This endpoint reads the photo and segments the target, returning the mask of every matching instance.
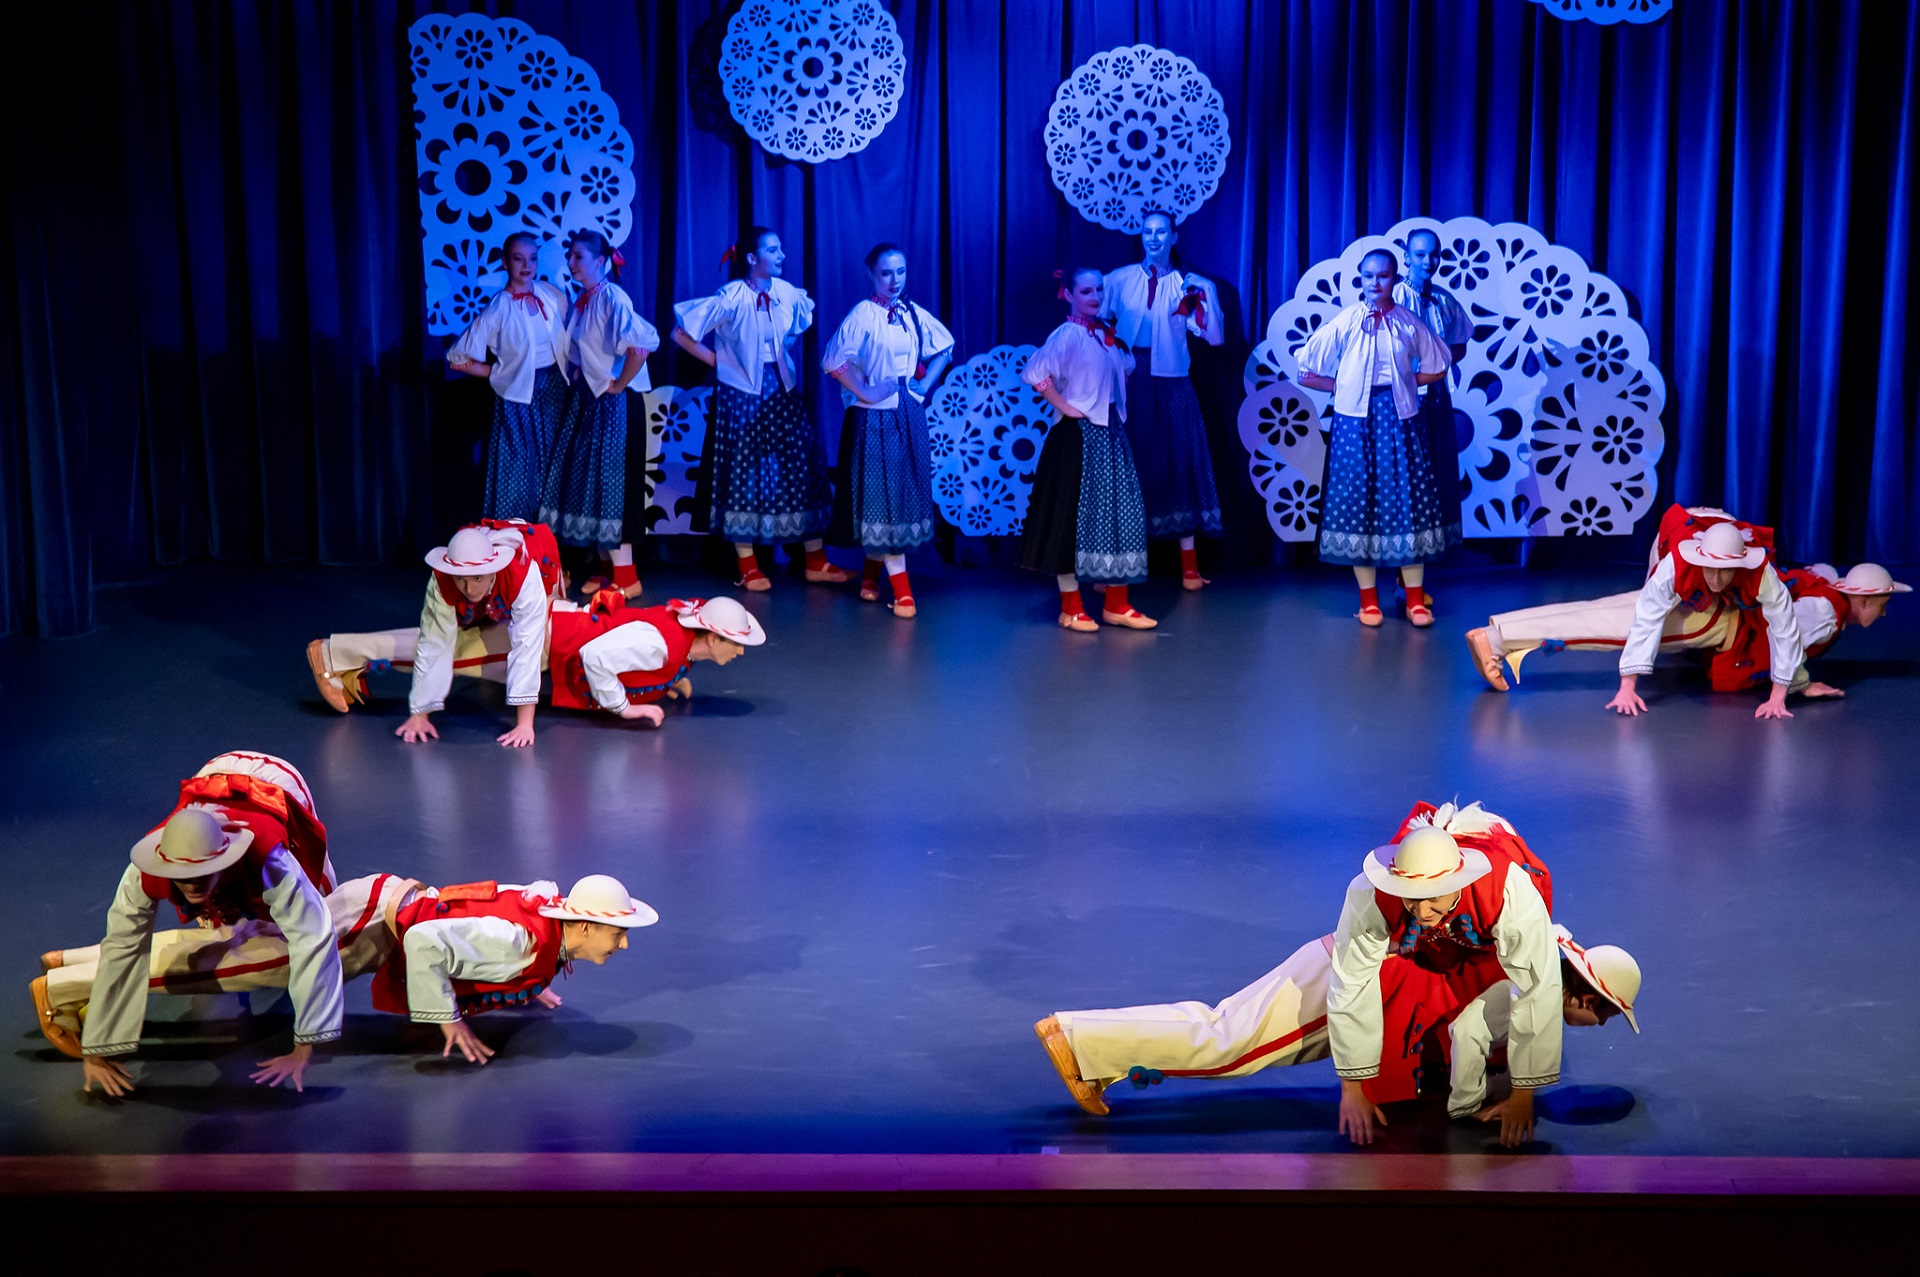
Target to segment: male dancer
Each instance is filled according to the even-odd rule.
[[[1738,690],[1767,675],[1773,690],[1754,713],[1758,719],[1791,718],[1784,702],[1803,659],[1802,642],[1790,594],[1771,563],[1772,529],[1739,522],[1719,510],[1673,506],[1663,515],[1646,582],[1639,591],[1583,602],[1547,605],[1493,616],[1486,627],[1470,630],[1466,637],[1477,669],[1495,690],[1508,691],[1503,660],[1518,681],[1520,663],[1530,651],[1565,649],[1619,651],[1620,686],[1607,708],[1634,717],[1648,709],[1635,687],[1640,676],[1650,674],[1658,651],[1695,650],[1710,652],[1710,677],[1714,690]]]
[[[550,881],[519,887],[485,882],[437,889],[385,872],[345,882],[325,899],[344,979],[375,974],[375,1007],[441,1026],[445,1056],[458,1049],[466,1060],[482,1064],[493,1054],[463,1021],[486,1010],[535,1002],[551,1009],[562,1004],[548,986],[574,960],[601,965],[617,950],[626,948],[626,930],[657,922],[657,912],[629,896],[617,880],[600,874],[582,878],[564,898]],[[295,955],[285,935],[269,925],[212,929],[189,928],[160,933],[154,940],[147,990],[155,993],[200,994],[289,988]],[[52,951],[43,957],[48,973],[33,983],[42,1029],[51,1044],[68,1055],[79,1055],[78,1026],[93,1021],[87,1009],[101,946]]]
[[[67,1053],[82,1055],[86,1091],[98,1083],[107,1095],[122,1096],[134,1088],[129,1072],[113,1058],[137,1050],[144,1021],[156,906],[172,902],[182,920],[221,938],[271,929],[288,953],[282,984],[290,990],[295,1010],[295,1043],[291,1052],[262,1062],[251,1080],[273,1086],[285,1080],[301,1090],[314,1045],[341,1035],[342,973],[324,897],[333,887],[325,835],[304,778],[286,761],[262,753],[238,751],[216,757],[182,785],[171,817],[136,843],[109,912],[105,939],[90,951],[95,969],[87,984],[93,1009],[74,1051],[71,1027],[58,1027],[45,980],[32,983],[43,1032]],[[65,954],[56,950],[41,960],[50,971],[65,966]]]
[[[1805,648],[1802,665],[1795,671],[1790,691],[1812,699],[1844,697],[1844,691],[1811,679],[1806,663],[1824,654],[1850,626],[1869,627],[1883,617],[1893,594],[1911,592],[1911,587],[1893,580],[1889,572],[1879,564],[1862,562],[1843,577],[1824,563],[1779,573],[1792,598],[1796,620]]]
[[[561,597],[563,586],[557,546],[547,525],[489,519],[458,530],[446,545],[426,554],[431,571],[418,628],[359,634],[336,634],[307,644],[307,662],[323,701],[338,712],[347,713],[352,701],[365,699],[362,671],[390,666],[411,669],[410,716],[394,732],[409,744],[439,738],[429,716],[443,708],[453,675],[503,658],[508,704],[516,707],[516,725],[496,739],[504,747],[525,747],[535,740],[533,718],[539,697],[549,600]]]

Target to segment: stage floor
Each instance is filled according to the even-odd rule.
[[[0,1054],[0,1148],[9,1153],[390,1152],[1284,1153],[1341,1151],[1330,1063],[1117,1093],[1110,1119],[1083,1116],[1058,1082],[1028,1027],[1051,1010],[1227,995],[1335,924],[1345,884],[1416,800],[1477,799],[1511,819],[1555,869],[1557,914],[1583,941],[1625,944],[1646,970],[1639,1038],[1622,1024],[1568,1032],[1562,1099],[1542,1098],[1541,1147],[1568,1154],[1920,1157],[1920,1032],[1905,941],[1920,880],[1913,796],[1920,791],[1920,604],[1900,599],[1885,624],[1846,637],[1822,675],[1850,693],[1779,724],[1752,721],[1753,696],[1709,696],[1699,672],[1662,668],[1641,721],[1602,710],[1616,679],[1603,657],[1534,657],[1518,693],[1490,693],[1467,662],[1460,632],[1493,610],[1632,588],[1632,569],[1544,576],[1515,569],[1437,570],[1437,627],[1357,627],[1350,584],[1336,571],[1238,573],[1193,596],[1158,582],[1135,599],[1164,621],[1153,633],[1062,634],[1045,583],[1010,571],[918,570],[922,617],[909,625],[839,590],[785,579],[753,602],[772,640],[725,670],[696,667],[697,699],[655,732],[544,711],[535,748],[508,752],[492,742],[508,721],[497,686],[457,689],[433,745],[400,744],[405,680],[376,681],[374,705],[342,719],[317,701],[301,653],[309,637],[412,623],[425,570],[240,569],[199,564],[103,597],[101,631],[73,641],[0,640],[5,861],[18,906],[1,958],[14,975],[12,1049]],[[576,970],[559,1011],[486,1016],[476,1027],[501,1053],[482,1069],[439,1059],[439,1032],[371,1012],[364,984],[350,988],[346,1039],[322,1056],[303,1095],[249,1087],[246,1072],[289,1039],[284,1000],[255,997],[255,1016],[154,1023],[129,1102],[80,1095],[80,1065],[45,1048],[25,988],[42,949],[94,942],[130,843],[169,811],[178,779],[236,747],[286,755],[312,782],[341,877],[391,869],[434,882],[616,874],[663,915],[606,968]],[[1391,1150],[1483,1152],[1483,1129],[1424,1118],[1388,1130]],[[650,575],[649,600],[716,589],[695,572]]]

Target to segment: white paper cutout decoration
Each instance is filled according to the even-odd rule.
[[[1053,183],[1084,217],[1110,229],[1138,233],[1145,211],[1160,208],[1180,223],[1215,193],[1231,145],[1223,99],[1189,58],[1144,44],[1101,52],[1079,67],[1059,86],[1049,113],[1044,142]]]
[[[409,38],[429,332],[456,335],[506,282],[499,249],[507,234],[524,229],[540,238],[539,277],[569,290],[562,240],[572,229],[598,229],[616,247],[630,235],[634,186],[631,138],[591,66],[519,20],[481,16],[429,14],[410,25]]]
[[[713,391],[712,386],[684,389],[670,385],[657,387],[644,394],[649,495],[643,520],[648,535],[692,535],[695,498]]]
[[[1019,376],[1036,347],[999,345],[950,372],[926,405],[935,499],[945,517],[963,533],[978,536],[1018,534],[1022,529],[1030,498],[1034,471],[1054,414],[1051,406]]]
[[[1407,219],[1382,236],[1365,237],[1305,273],[1292,298],[1277,309],[1248,362],[1238,427],[1256,489],[1267,505],[1270,524],[1282,541],[1314,541],[1318,514],[1301,503],[1322,481],[1332,395],[1298,386],[1297,351],[1318,327],[1358,298],[1358,262],[1374,248],[1391,248],[1405,268],[1407,238],[1416,228],[1435,232],[1443,246],[1435,281],[1458,299],[1474,326],[1465,357],[1449,371],[1449,386],[1462,442],[1459,458],[1465,537],[1625,535],[1654,502],[1656,466],[1664,450],[1665,380],[1650,358],[1647,334],[1630,315],[1618,285],[1527,225],[1467,219]]]
[[[1534,0],[1556,16],[1568,21],[1587,20],[1603,26],[1623,22],[1642,24],[1654,22],[1667,15],[1673,8],[1674,0]]]
[[[749,0],[729,21],[719,63],[721,84],[734,119],[767,150],[794,160],[813,162],[837,159],[866,147],[894,117],[905,86],[904,48],[892,15],[876,0]]]

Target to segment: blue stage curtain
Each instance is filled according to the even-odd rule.
[[[478,5],[371,0],[220,4],[119,0],[84,10],[96,65],[53,100],[31,75],[6,77],[11,118],[46,123],[16,130],[4,229],[14,270],[0,405],[0,629],[71,634],[91,625],[93,588],[189,558],[363,564],[419,551],[477,508],[486,388],[449,382],[424,327],[405,28],[422,11],[475,8],[520,18],[593,61],[635,139],[638,186],[628,288],[665,334],[673,302],[717,287],[721,252],[746,221],[774,224],[828,331],[869,286],[859,259],[880,238],[907,245],[917,295],[950,322],[962,357],[1002,342],[1038,342],[1061,316],[1050,272],[1072,259],[1113,266],[1135,256],[1131,240],[1083,221],[1051,186],[1040,149],[1047,110],[1059,80],[1096,51],[1131,42],[1161,43],[1196,60],[1226,97],[1234,136],[1229,168],[1214,198],[1182,227],[1182,253],[1223,283],[1235,340],[1196,359],[1226,507],[1230,558],[1265,559],[1272,549],[1234,431],[1241,360],[1305,267],[1410,214],[1524,221],[1580,252],[1628,290],[1670,388],[1660,499],[1720,504],[1778,527],[1783,553],[1800,558],[1920,560],[1913,504],[1920,426],[1911,244],[1920,0],[1684,0],[1654,25],[1568,23],[1523,0],[894,0],[910,63],[905,101],[885,133],[856,157],[812,168],[765,155],[728,122],[711,69],[730,8],[707,0],[556,0]],[[75,11],[35,6],[17,48],[69,46]],[[837,440],[838,398],[809,378],[823,437]],[[695,384],[705,371],[664,350],[654,380]]]

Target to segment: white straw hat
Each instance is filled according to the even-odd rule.
[[[133,864],[143,873],[169,879],[192,879],[210,875],[238,862],[253,842],[253,831],[240,823],[224,819],[226,814],[218,808],[195,805],[176,811],[166,822],[133,845],[130,853]]]
[[[1556,923],[1555,931],[1561,954],[1593,989],[1620,1010],[1636,1034],[1640,1033],[1633,1007],[1642,983],[1641,971],[1635,959],[1625,950],[1616,946],[1602,945],[1586,948],[1574,942],[1568,929]]]
[[[495,541],[487,528],[470,527],[457,530],[446,546],[436,548],[425,556],[426,563],[436,571],[457,576],[479,576],[503,570],[512,560],[515,548]]]
[[[1755,568],[1765,561],[1765,548],[1750,545],[1747,533],[1733,523],[1724,522],[1714,524],[1679,544],[1678,553],[1685,562],[1706,568]]]
[[[731,598],[721,596],[710,599],[676,600],[670,604],[680,617],[683,625],[704,630],[747,647],[763,645],[766,640],[766,634],[758,621],[743,605]]]
[[[581,877],[567,895],[551,905],[539,907],[541,916],[563,920],[603,923],[627,929],[654,925],[659,919],[658,913],[647,904],[630,896],[622,883],[610,876],[597,874]]]
[[[1879,564],[1863,562],[1851,569],[1844,577],[1833,583],[1833,588],[1838,592],[1859,596],[1872,596],[1911,592],[1911,586],[1893,580],[1889,572]]]
[[[1492,871],[1490,861],[1481,851],[1461,847],[1450,834],[1428,825],[1409,830],[1399,843],[1375,848],[1363,861],[1363,871],[1376,888],[1388,894],[1407,899],[1428,899],[1453,893]]]

